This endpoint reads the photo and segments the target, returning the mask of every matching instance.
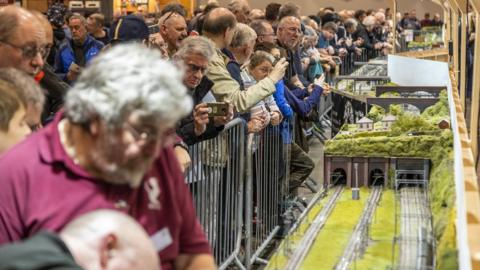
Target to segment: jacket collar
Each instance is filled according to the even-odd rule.
[[[195,98],[200,100],[210,91],[214,84],[207,76],[203,76],[203,77],[199,85],[193,89],[192,94]]]

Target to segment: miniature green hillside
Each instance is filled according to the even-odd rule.
[[[392,126],[390,130],[377,129],[380,120],[385,116],[385,110],[379,107],[374,106],[367,116],[376,123],[374,131],[362,132],[356,132],[356,125],[347,125],[342,128],[342,132],[326,143],[325,150],[325,155],[375,157],[410,157],[429,158],[432,163],[429,185],[429,196],[433,218],[434,231],[437,242],[437,269],[455,269],[457,262],[455,240],[454,215],[455,191],[453,169],[453,132],[449,129],[439,129],[438,122],[443,119],[450,120],[447,94],[443,91],[440,97],[440,101],[426,110],[418,116],[403,112],[402,107],[395,105],[390,107],[389,113],[396,116],[397,120]]]

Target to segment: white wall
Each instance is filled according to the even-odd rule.
[[[253,8],[257,8],[264,9],[268,3],[275,2],[282,4],[288,2],[293,2],[297,4],[301,7],[301,15],[307,15],[316,14],[320,7],[333,6],[336,10],[349,9],[355,10],[360,9],[376,9],[381,8],[392,7],[392,0],[249,0],[250,6]],[[425,12],[429,12],[430,14],[439,13],[443,18],[443,11],[440,6],[428,0],[397,0],[398,4],[398,9],[401,13],[416,9],[418,19],[422,19]],[[222,6],[226,6],[229,0],[218,0]],[[208,0],[198,0],[199,4],[205,3]]]

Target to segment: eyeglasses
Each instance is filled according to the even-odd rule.
[[[132,136],[137,143],[141,141],[143,141],[146,143],[150,143],[156,141],[159,137],[157,133],[151,129],[146,129],[148,128],[142,129],[140,130],[134,127],[129,123],[125,121],[124,126]]]
[[[286,30],[288,30],[290,32],[300,34],[302,33],[301,29],[293,27],[289,27],[291,28],[286,28]]]
[[[132,136],[136,143],[138,143],[142,141],[146,144],[150,144],[158,141],[163,138],[166,138],[171,137],[175,134],[175,130],[174,128],[168,129],[160,134],[155,130],[147,127],[142,129],[139,129],[133,126],[129,123],[125,121],[124,126],[127,130]]]
[[[38,53],[39,54],[41,55],[42,59],[48,56],[51,46],[48,46],[38,47],[34,45],[20,46],[15,45],[11,43],[4,41],[0,41],[0,43],[2,43],[19,50],[22,52],[22,56],[26,59],[32,59],[36,57]]]
[[[193,73],[195,73],[199,71],[201,72],[201,74],[205,75],[207,71],[207,67],[203,67],[193,64],[188,64],[186,65],[188,69],[188,71],[189,71]]]

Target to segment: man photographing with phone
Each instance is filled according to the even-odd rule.
[[[216,137],[224,128],[224,125],[233,119],[233,105],[226,103],[206,103],[216,101],[210,91],[214,83],[205,76],[209,62],[215,52],[213,43],[204,37],[196,36],[194,37],[189,37],[182,41],[181,45],[172,59],[184,70],[183,82],[189,91],[187,92],[193,97],[194,107],[193,112],[188,116],[182,119],[178,125],[176,131],[185,144],[178,144],[175,148],[175,152],[178,159],[184,170],[190,165],[191,161],[188,152],[187,146]]]
[[[205,76],[208,64],[215,51],[212,42],[203,37],[189,37],[183,41],[178,51],[174,56],[174,61],[184,68],[185,71],[183,80],[184,84],[189,90],[194,102],[194,109],[191,115],[181,120],[180,124],[177,129],[177,133],[187,145],[192,145],[198,142],[216,137],[223,129],[225,124],[232,120],[233,116],[233,105],[225,102],[217,103],[209,92],[214,83]]]

